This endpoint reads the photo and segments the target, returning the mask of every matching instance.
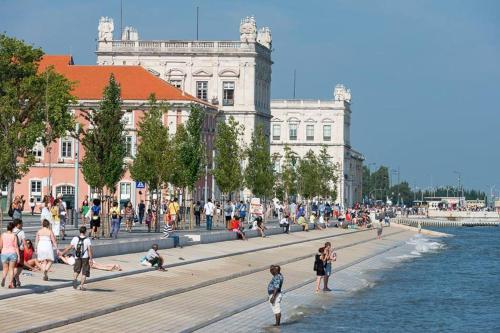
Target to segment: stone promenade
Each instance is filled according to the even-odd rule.
[[[399,246],[414,234],[413,230],[392,227],[384,229],[384,239],[375,240],[375,231],[347,231],[334,228],[323,231],[299,232],[288,235],[284,234],[265,238],[254,238],[247,241],[232,241],[199,245],[184,248],[161,251],[170,267],[167,272],[147,271],[139,265],[140,254],[130,254],[98,259],[102,263],[119,263],[124,268],[123,272],[116,273],[92,271],[92,277],[105,277],[106,279],[89,283],[87,292],[76,291],[67,285],[71,277],[71,266],[56,265],[48,283],[53,285],[54,289],[44,292],[11,297],[0,300],[0,325],[2,332],[41,331],[45,330],[75,332],[136,332],[142,330],[150,332],[163,332],[194,331],[198,329],[210,330],[210,325],[217,325],[233,315],[265,303],[267,282],[271,278],[267,268],[273,263],[281,264],[286,279],[284,290],[292,290],[303,288],[313,288],[310,284],[314,278],[313,265],[313,256],[319,247],[328,239],[336,247],[339,260],[334,264],[334,269],[341,269],[355,265]],[[28,284],[43,283],[39,275],[24,279]],[[2,289],[0,297],[11,291]]]

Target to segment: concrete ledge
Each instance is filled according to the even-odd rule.
[[[452,235],[445,233],[429,230],[425,229],[421,229],[420,233],[426,235],[434,237],[452,237]],[[406,225],[400,224],[391,219],[391,226],[392,226],[403,229],[413,231],[418,233],[418,228]]]
[[[153,243],[157,243],[160,249],[174,248],[174,240],[171,238],[167,238],[165,239],[156,239],[134,240],[116,240],[111,243],[105,244],[101,244],[93,246],[94,254],[94,258],[103,257],[119,255],[127,253],[131,253],[144,252],[148,251]]]

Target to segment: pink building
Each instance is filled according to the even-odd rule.
[[[201,105],[206,113],[203,131],[203,140],[206,146],[208,168],[196,186],[195,200],[201,200],[212,196],[215,188],[211,174],[212,157],[217,115],[217,108],[178,89],[139,66],[86,66],[74,65],[72,57],[68,55],[46,55],[40,63],[40,70],[52,65],[56,71],[75,83],[73,94],[78,102],[69,109],[83,127],[89,125],[82,116],[82,110],[97,108],[104,89],[108,83],[110,75],[114,74],[115,78],[121,87],[121,96],[125,113],[123,120],[126,124],[126,144],[128,156],[125,162],[131,162],[137,151],[137,128],[144,111],[140,109],[147,103],[151,93],[155,94],[158,101],[168,103],[169,108],[162,121],[168,126],[171,136],[175,133],[177,125],[185,122],[189,116],[191,103]],[[76,177],[75,159],[81,160],[85,153],[82,146],[72,137],[62,137],[52,144],[49,149],[37,144],[32,151],[36,157],[36,163],[23,178],[16,183],[14,191],[16,195],[23,195],[27,198],[33,197],[39,203],[44,195],[51,193],[55,196],[61,193],[70,208],[74,206],[75,183],[78,178],[78,207],[86,195],[93,198],[94,190],[86,183],[80,168]],[[145,189],[138,189],[128,170],[117,186],[117,199],[123,202],[131,200],[135,206],[140,199],[147,199],[147,184]],[[165,189],[165,194],[173,193],[174,188]],[[29,204],[24,208],[29,211]]]

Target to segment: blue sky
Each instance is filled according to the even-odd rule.
[[[464,185],[489,192],[490,185],[496,184],[496,190],[500,191],[500,1],[492,0],[399,0],[318,0],[300,1],[270,0],[140,1],[124,0],[124,24],[136,27],[143,39],[194,39],[196,6],[200,7],[200,39],[239,39],[239,21],[244,16],[255,15],[258,26],[271,26],[273,38],[272,98],[291,98],[293,70],[297,70],[297,98],[330,99],[335,83],[343,83],[353,90],[352,145],[365,155],[367,163],[383,164],[401,170],[401,178],[406,179],[414,186],[423,187],[457,183],[457,176],[453,171],[461,172]],[[94,1],[44,0],[38,1],[0,0],[0,30],[41,47],[48,53],[72,53],[78,64],[93,64],[99,16],[112,16],[115,20],[115,27],[119,26],[120,0]]]

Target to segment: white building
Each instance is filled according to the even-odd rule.
[[[302,158],[311,149],[318,155],[322,145],[326,145],[328,153],[332,158],[333,162],[339,166],[341,176],[337,185],[338,196],[337,203],[346,206],[351,206],[356,202],[361,202],[362,190],[362,166],[363,156],[351,148],[350,139],[351,113],[351,92],[342,85],[337,85],[334,92],[334,99],[325,101],[319,100],[271,100],[271,112],[272,116],[270,137],[271,143],[271,155],[277,155],[283,157],[284,146],[287,145]],[[281,168],[282,158],[277,163],[276,168]]]
[[[240,22],[240,39],[235,41],[197,41],[159,40],[140,40],[138,31],[131,27],[125,27],[119,40],[113,37],[114,26],[112,18],[102,17],[99,22],[97,52],[97,65],[139,65],[190,94],[218,106],[225,118],[232,114],[237,121],[245,126],[244,142],[250,142],[251,134],[257,124],[262,124],[267,132],[269,128],[270,110],[271,62],[272,37],[270,29],[265,27],[258,30],[254,17],[247,17]]]

